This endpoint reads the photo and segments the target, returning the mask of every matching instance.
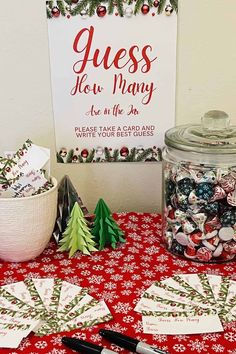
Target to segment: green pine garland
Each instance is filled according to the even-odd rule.
[[[68,14],[74,16],[81,14],[85,9],[89,16],[93,16],[95,14],[97,7],[102,5],[107,7],[108,14],[113,14],[116,9],[120,17],[124,16],[124,0],[80,0],[75,6],[72,2],[72,0],[59,0],[55,1],[47,1],[47,8],[46,6],[47,18],[53,18],[51,10],[56,5],[62,16],[66,16]],[[154,7],[153,0],[128,0],[125,4],[129,6],[134,4],[134,15],[140,13],[143,5],[145,4],[149,5],[150,9]],[[174,11],[178,12],[178,0],[159,0],[159,4],[157,8],[155,8],[157,13],[161,14],[165,8],[166,5],[169,4],[172,6]]]

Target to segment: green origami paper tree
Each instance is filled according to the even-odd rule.
[[[105,202],[101,198],[98,202],[94,212],[95,214],[94,226],[91,231],[96,241],[99,246],[99,250],[102,250],[105,246],[110,244],[115,249],[118,242],[125,242],[124,236],[124,232],[120,229],[116,222],[111,215],[111,212]]]
[[[77,201],[75,203],[71,212],[67,227],[63,234],[63,238],[59,242],[60,247],[57,251],[69,251],[69,258],[73,256],[76,251],[80,251],[85,254],[90,255],[90,252],[98,250],[94,247],[95,243],[88,227],[82,211]]]

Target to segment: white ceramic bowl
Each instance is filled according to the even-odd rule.
[[[16,262],[28,261],[36,257],[42,253],[51,238],[55,222],[57,210],[57,180],[52,177],[53,188],[43,193],[31,197],[13,198],[0,198],[0,259],[5,261]]]

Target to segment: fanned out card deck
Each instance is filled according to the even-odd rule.
[[[161,281],[156,282],[147,289],[135,307],[135,311],[142,313],[143,331],[150,334],[165,334],[169,335],[220,332],[224,331],[223,324],[232,321],[236,321],[236,282],[227,277],[210,274],[179,274]]]
[[[32,331],[38,336],[67,331],[79,328],[85,328],[111,320],[112,316],[107,306],[104,301],[99,301],[88,294],[88,289],[70,283],[58,278],[44,278],[40,279],[36,278],[34,279],[29,279],[19,282],[10,284],[0,287],[0,348],[17,348],[22,340]]]

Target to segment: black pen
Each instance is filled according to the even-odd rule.
[[[110,350],[94,344],[75,338],[67,337],[63,337],[61,342],[69,348],[78,352],[80,352],[84,354],[118,354],[115,352]]]
[[[160,349],[147,344],[138,340],[122,334],[114,331],[103,329],[99,329],[99,334],[113,343],[130,351],[135,352],[141,354],[157,354],[155,353],[164,354],[168,354],[167,352]]]

